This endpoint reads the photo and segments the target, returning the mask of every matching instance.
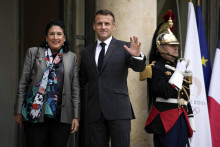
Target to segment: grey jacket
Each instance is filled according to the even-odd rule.
[[[64,82],[62,96],[61,117],[61,118],[60,122],[64,123],[68,123],[71,124],[73,118],[79,118],[80,116],[80,105],[79,88],[78,71],[77,62],[77,58],[75,54],[69,51],[70,52],[64,53],[63,53],[64,75]],[[46,49],[42,48],[33,47],[28,49],[26,55],[24,63],[24,65],[21,77],[18,87],[15,104],[14,111],[15,114],[21,114],[22,110],[22,106],[27,92],[32,89],[34,83],[36,83],[40,81],[46,68],[45,55],[45,50]],[[44,120],[44,109],[40,117],[39,122],[43,122]]]

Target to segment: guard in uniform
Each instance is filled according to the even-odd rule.
[[[140,74],[140,80],[143,80],[147,78],[149,91],[149,101],[151,110],[148,117],[146,122],[145,127],[146,132],[154,134],[154,143],[155,147],[186,147],[188,138],[192,137],[195,127],[191,105],[189,101],[190,99],[190,88],[192,73],[186,69],[189,63],[186,59],[178,59],[178,47],[179,43],[174,35],[171,30],[173,24],[172,20],[175,16],[170,9],[169,12],[163,16],[165,22],[159,25],[155,32],[154,37],[152,42],[152,46],[150,54],[150,62],[151,64],[146,67],[145,71]]]

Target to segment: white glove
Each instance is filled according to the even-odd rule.
[[[176,70],[177,70],[183,74],[184,74],[186,70],[188,65],[188,61],[184,60],[180,61],[179,59],[177,63]]]
[[[182,89],[183,78],[186,72],[187,67],[189,63],[187,62],[190,62],[184,59],[182,60],[178,60],[177,65],[175,71],[169,81],[169,83],[174,85],[180,89]]]

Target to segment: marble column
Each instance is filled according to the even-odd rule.
[[[116,27],[113,34],[114,37],[120,40],[129,41],[130,36],[137,35],[142,44],[141,51],[144,54],[148,57],[149,49],[150,51],[152,37],[154,32],[156,28],[157,12],[157,1],[147,0],[97,0],[96,5],[97,10],[105,8],[110,10],[114,13],[116,22]],[[147,106],[147,81],[139,81],[139,73],[129,70],[128,80],[129,94],[136,118],[135,120],[132,120],[131,143],[131,147],[149,147],[153,146],[152,135],[147,134],[144,129],[145,122],[148,115]]]

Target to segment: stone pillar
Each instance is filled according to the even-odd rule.
[[[157,10],[157,1],[147,0],[97,0],[96,6],[97,10],[105,8],[110,10],[114,13],[116,21],[116,27],[113,34],[114,37],[120,40],[129,41],[129,37],[134,35],[138,37],[142,44],[141,51],[144,54],[148,57],[148,55],[151,45],[153,34],[156,28],[156,24],[157,16],[156,14]],[[136,118],[135,120],[132,120],[131,143],[131,147],[149,147],[153,146],[152,135],[147,134],[144,130],[145,121],[148,115],[147,108],[147,81],[142,81],[144,82],[139,81],[139,73],[129,70],[128,82],[129,92],[134,111]]]

